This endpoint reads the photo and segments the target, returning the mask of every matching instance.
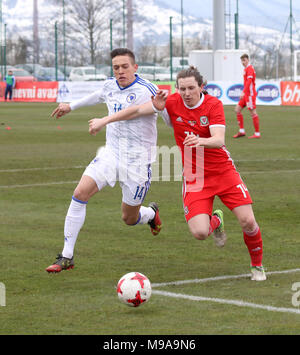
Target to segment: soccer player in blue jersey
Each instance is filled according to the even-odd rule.
[[[155,151],[157,136],[157,130],[156,126],[157,114],[153,113],[145,119],[141,116],[132,121],[114,122],[107,126],[105,147],[99,149],[96,157],[89,165],[84,172],[79,183],[75,189],[65,220],[64,233],[64,247],[61,254],[57,255],[57,260],[45,270],[50,273],[57,272],[75,267],[73,257],[75,244],[80,230],[84,223],[86,214],[86,207],[90,198],[107,185],[113,187],[118,180],[122,189],[122,219],[128,225],[149,224],[152,234],[157,235],[160,231],[162,225],[157,204],[153,202],[147,207],[141,206],[151,184],[151,165],[156,159]],[[53,111],[52,116],[60,117],[80,107],[106,103],[110,115],[132,105],[147,103],[156,93],[157,87],[148,81],[139,77],[136,73],[138,67],[135,61],[134,53],[126,48],[119,48],[112,51],[111,54],[114,77],[107,79],[101,89],[79,100],[69,103],[62,103]]]

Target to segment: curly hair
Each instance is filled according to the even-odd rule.
[[[194,77],[200,88],[203,84],[204,86],[208,83],[207,82],[203,77],[195,66],[190,66],[189,68],[181,70],[178,74],[176,80],[176,85],[178,89],[178,83],[179,79]],[[205,94],[207,94],[206,90],[202,92]]]

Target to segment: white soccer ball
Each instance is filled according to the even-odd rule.
[[[144,275],[138,272],[131,272],[124,275],[119,281],[117,287],[117,293],[120,301],[128,305],[128,306],[137,307],[144,303],[148,302],[150,298],[151,294],[151,284],[148,278]]]

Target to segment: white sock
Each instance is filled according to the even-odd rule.
[[[154,210],[150,207],[146,207],[142,206],[140,208],[140,217],[137,223],[138,224],[145,224],[147,223],[154,218],[155,214]]]
[[[75,244],[80,230],[84,224],[86,213],[86,206],[87,202],[81,201],[73,197],[71,202],[65,219],[64,232],[64,247],[62,253],[63,256],[67,258],[72,258],[73,256]]]

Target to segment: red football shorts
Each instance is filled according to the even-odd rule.
[[[193,217],[200,214],[207,214],[211,216],[213,212],[213,205],[215,196],[218,196],[225,206],[227,206],[230,210],[243,205],[252,204],[252,200],[248,190],[245,184],[236,170],[232,169],[224,174],[220,175],[209,176],[204,178],[204,185],[201,191],[189,191],[188,185],[183,180],[183,202],[185,217],[187,222]]]
[[[238,103],[239,106],[243,108],[246,107],[250,110],[256,109],[256,95],[244,95],[244,96]]]

